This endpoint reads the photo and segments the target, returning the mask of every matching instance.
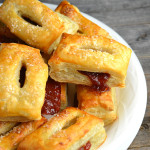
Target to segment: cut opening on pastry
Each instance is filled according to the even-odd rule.
[[[78,30],[77,33],[82,34],[84,33],[80,30]]]
[[[42,26],[42,25],[34,21],[29,17],[28,17],[25,15],[21,15],[22,18],[27,22],[35,26],[43,27]]]
[[[99,52],[106,53],[112,55],[114,54],[111,50],[102,48],[97,49],[92,47],[88,48],[87,48],[83,46],[83,47],[80,48],[80,50],[86,51]]]
[[[26,75],[26,67],[23,63],[22,66],[20,70],[20,77],[19,78],[20,88],[24,88],[23,87],[25,83]]]
[[[77,122],[77,121],[79,117],[77,115],[76,117],[66,122],[62,129],[63,130],[68,128]]]

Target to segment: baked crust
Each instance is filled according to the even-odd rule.
[[[64,22],[64,28],[63,33],[73,34],[77,33],[77,32],[79,28],[78,24],[73,21],[69,18],[59,13],[56,13],[59,17],[62,22]],[[49,49],[49,53],[51,53],[54,49],[55,51],[61,39],[62,35],[62,33],[57,40],[54,41],[52,45],[51,45]]]
[[[15,126],[19,123],[17,122],[10,122],[0,121],[0,135],[4,134],[9,131]]]
[[[68,17],[78,24],[79,25],[79,29],[78,32],[82,34],[91,35],[101,35],[106,37],[111,38],[111,37],[108,32],[94,23],[83,16],[80,12],[78,8],[66,1],[62,1],[58,6],[55,11],[60,13]]]
[[[101,92],[101,93],[94,90],[87,86],[77,85],[77,94],[78,104],[78,108],[90,114],[91,114],[100,118],[104,121],[105,125],[105,126],[111,123],[115,120],[117,119],[117,106],[116,93],[115,88],[111,88],[110,90],[105,92]]]
[[[67,84],[65,83],[61,83],[61,102],[60,111],[64,110],[67,106],[68,105],[67,94]]]
[[[108,80],[106,84],[110,87],[124,87],[125,85],[125,80],[128,66],[131,54],[131,49],[125,46],[114,40],[106,38],[102,36],[97,36],[75,35],[71,35],[64,33],[61,41],[53,55],[50,59],[48,63],[50,66],[50,77],[57,81],[61,82],[65,82],[79,84],[88,85],[92,85],[92,83],[90,79],[85,75],[84,75],[78,71],[83,71],[101,73],[106,73],[110,74],[110,78]]]
[[[24,43],[24,42],[20,40],[20,39],[10,32],[9,28],[7,28],[5,24],[3,24],[0,20],[0,43]]]
[[[34,149],[47,150],[67,150],[74,149],[72,150],[78,149],[89,141],[91,143],[91,147],[90,150],[94,150],[100,146],[105,140],[106,136],[105,130],[102,125],[104,125],[102,120],[94,116],[90,115],[85,112],[75,108],[68,107],[68,108],[64,110],[59,114],[52,118],[45,124],[40,128],[28,136],[19,144],[18,149],[19,150],[28,150]]]
[[[39,120],[41,117],[41,109],[44,102],[46,81],[48,77],[48,67],[44,62],[44,61],[41,56],[39,50],[25,45],[11,43],[11,44],[2,43],[0,47],[0,102],[0,121],[15,121],[22,122],[30,120]],[[25,77],[25,81],[23,87],[20,87],[19,78],[20,80],[20,71],[23,66],[26,68]]]
[[[13,128],[13,130],[12,130],[8,133],[5,135],[0,137],[0,149],[3,150],[13,150],[17,149],[18,145],[26,136],[30,134],[45,123],[47,120],[47,119],[43,117],[43,118],[40,119],[42,120],[35,121],[31,121],[26,123],[22,123],[19,125]]]
[[[7,26],[11,31],[13,33],[28,44],[34,47],[36,47],[40,49],[46,53],[49,53],[48,50],[50,46],[61,34],[64,29],[64,25],[62,21],[59,18],[56,13],[55,13],[49,8],[37,0],[5,0],[3,4],[0,8],[0,19],[3,23],[7,25]],[[24,20],[24,17],[28,18],[33,21],[37,23],[39,25],[34,25]]]

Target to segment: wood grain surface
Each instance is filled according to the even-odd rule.
[[[146,78],[147,82],[148,96],[147,103],[147,107],[144,119],[140,129],[136,137],[128,149],[133,150],[150,150],[150,0],[69,0],[72,4],[76,5],[80,10],[81,11],[86,13],[94,17],[103,22],[113,29],[123,37],[128,43],[132,48],[138,57],[140,61],[144,71]],[[62,0],[40,0],[43,2],[54,4],[58,5],[61,1]],[[1,3],[4,0],[0,0]]]

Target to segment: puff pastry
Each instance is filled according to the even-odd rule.
[[[105,141],[106,137],[105,129],[103,127],[103,121],[100,119],[94,116],[90,115],[85,112],[75,108],[69,108],[68,106],[68,108],[64,110],[59,114],[52,118],[45,124],[40,128],[28,136],[19,144],[18,149],[19,150],[23,150],[21,149],[28,150],[38,149],[43,150],[77,150],[84,145],[89,142],[91,145],[90,150],[94,150],[97,148]]]
[[[46,81],[48,77],[48,67],[44,62],[44,61],[41,56],[39,50],[25,45],[11,43],[11,44],[2,43],[0,47],[0,121],[18,121],[22,122],[30,120],[39,120],[41,117],[41,109],[44,102]],[[22,68],[26,69],[24,76],[24,83],[22,86],[21,79],[21,73]]]
[[[42,125],[47,121],[47,119],[43,117],[41,120],[35,121],[31,121],[26,123],[22,123],[19,125],[13,128],[14,129],[10,131],[10,132],[5,135],[0,137],[0,149],[3,150],[15,150],[18,146],[18,145],[26,136],[30,134]]]
[[[77,94],[78,104],[78,108],[88,113],[98,117],[102,119],[104,121],[105,125],[105,126],[111,123],[115,120],[116,120],[117,116],[117,106],[116,93],[115,88],[111,88],[110,90],[105,92],[101,92],[101,93],[94,90],[87,86],[77,85]]]
[[[101,35],[106,37],[111,38],[111,37],[108,32],[97,25],[83,16],[80,12],[78,8],[66,1],[62,1],[58,6],[55,11],[60,13],[68,17],[74,21],[79,25],[79,28],[78,33],[89,35]]]
[[[64,21],[64,29],[63,33],[73,34],[77,33],[77,32],[79,28],[78,24],[73,21],[69,18],[59,13],[57,13],[57,14],[62,21],[63,23]],[[53,50],[57,50],[56,49],[61,39],[62,35],[62,33],[59,38],[55,41],[53,43],[50,47],[49,49],[49,53],[52,53]]]
[[[65,82],[86,85],[93,85],[93,84],[90,78],[82,73],[80,72],[89,72],[94,73],[105,74],[107,73],[109,79],[107,80],[106,84],[110,87],[124,87],[125,85],[125,79],[129,62],[131,54],[131,49],[121,44],[114,40],[106,38],[102,36],[97,36],[75,35],[71,35],[64,33],[61,41],[53,55],[48,62],[50,67],[50,76],[55,80],[61,82]]]
[[[7,28],[5,24],[3,24],[0,20],[0,43],[25,43],[22,41],[13,34],[10,32],[9,28]]]
[[[12,122],[0,121],[0,135],[1,135],[9,131],[15,126],[19,123],[17,122]]]
[[[36,47],[40,49],[46,53],[49,53],[48,50],[50,46],[61,34],[64,29],[64,25],[62,21],[59,18],[57,14],[56,14],[49,8],[37,0],[5,0],[3,4],[0,8],[0,20],[9,28],[11,32],[31,46]],[[28,20],[26,19],[31,20],[31,21],[26,21]],[[32,21],[36,24],[31,23]]]
[[[66,108],[67,104],[67,84],[65,83],[60,83],[55,81],[49,77],[47,82],[46,87],[45,100],[44,104],[42,108],[42,114],[45,115],[53,115]]]
[[[61,83],[61,102],[60,111],[64,110],[67,106],[68,105],[68,101],[67,98],[68,100],[67,95],[67,84],[65,83]]]

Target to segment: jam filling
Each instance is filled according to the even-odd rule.
[[[86,144],[87,145],[83,145],[83,146],[78,149],[80,150],[90,150],[91,146],[91,144],[89,140]]]
[[[91,89],[93,89],[95,91],[100,92],[104,92],[110,90],[110,89],[107,85],[106,83],[110,77],[110,74],[106,73],[97,73],[93,72],[79,71],[81,73],[87,76],[89,76],[87,77],[91,80],[92,84]]]
[[[43,106],[42,109],[42,114],[45,115],[54,115],[54,114],[59,112],[61,103],[60,97],[61,95],[61,85],[60,83],[55,81],[49,77],[47,82],[46,85],[45,101]]]

